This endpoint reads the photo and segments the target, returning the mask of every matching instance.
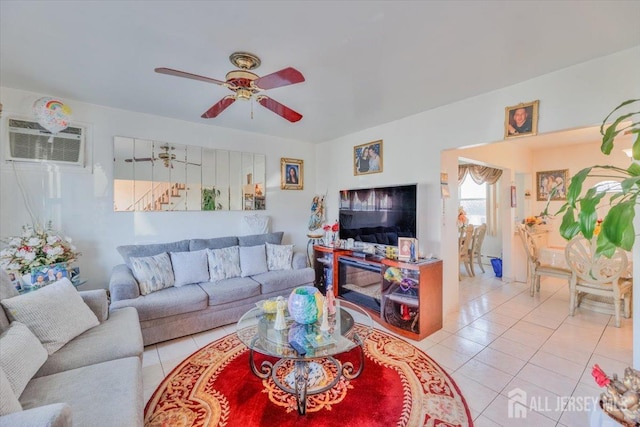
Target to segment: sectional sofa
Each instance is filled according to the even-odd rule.
[[[172,339],[236,322],[247,310],[255,306],[256,302],[276,296],[286,296],[297,286],[312,285],[315,277],[314,270],[307,266],[306,253],[292,251],[292,245],[282,245],[283,232],[275,232],[266,234],[183,240],[169,243],[121,246],[117,248],[125,263],[115,266],[110,279],[111,312],[115,313],[122,308],[133,307],[137,309],[145,345]],[[144,294],[134,272],[134,266],[155,256],[159,257],[169,253],[176,284]],[[219,252],[225,248],[231,251],[237,247],[240,254],[240,274],[228,274],[222,279],[213,277],[219,272],[220,265],[228,262],[227,255],[221,259]],[[196,252],[209,251],[209,272],[204,277],[195,275],[192,279],[184,279],[185,274],[193,276],[195,272],[202,269],[201,262],[192,257],[189,265],[181,267],[176,261],[186,259],[186,252]],[[291,258],[282,265],[274,267],[268,254],[268,248],[274,250],[286,247],[291,250]],[[218,253],[217,261],[212,262],[211,254]],[[155,279],[148,281],[153,284],[159,282]],[[177,286],[181,276],[184,282]],[[267,254],[263,252],[267,246]]]

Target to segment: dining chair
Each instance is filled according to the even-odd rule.
[[[620,313],[623,308],[625,318],[630,318],[630,306],[632,287],[632,279],[620,277],[627,271],[628,261],[627,256],[624,250],[617,248],[611,258],[596,253],[597,243],[597,237],[590,241],[581,237],[577,237],[570,241],[565,250],[567,263],[572,273],[570,281],[570,315],[573,316],[576,308],[580,306],[583,298],[589,294],[612,300],[615,317],[615,326],[620,328]]]
[[[472,260],[470,252],[474,231],[474,226],[470,224],[463,228],[459,237],[459,261],[463,264],[468,275],[472,277],[476,275],[473,273]]]
[[[539,249],[534,238],[524,224],[518,224],[518,232],[524,247],[527,258],[527,280],[530,285],[530,295],[534,296],[536,291],[540,292],[540,280],[541,276],[548,276],[567,280],[568,284],[571,277],[571,271],[564,268],[543,263],[539,260],[538,253]]]
[[[481,251],[484,238],[486,234],[487,227],[486,223],[474,228],[473,239],[471,245],[470,252],[471,264],[470,262],[472,274],[475,276],[474,263],[473,264],[474,259],[475,259],[479,268],[485,273],[482,263],[481,258]]]

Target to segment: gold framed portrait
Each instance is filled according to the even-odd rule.
[[[287,158],[281,158],[281,189],[288,190],[303,190],[303,178],[304,174],[303,167],[303,160]]]
[[[539,99],[528,103],[523,103],[505,108],[505,120],[504,139],[525,136],[530,136],[537,135],[538,129],[538,117]]]
[[[536,173],[537,201],[545,201],[549,200],[554,201],[562,201],[566,200],[566,190],[568,185],[569,175],[568,169],[562,170],[542,171]]]
[[[354,147],[353,156],[354,172],[354,176],[362,175],[366,174],[379,173],[383,171],[383,140],[379,140],[359,145]]]

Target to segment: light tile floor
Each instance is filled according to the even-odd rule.
[[[450,373],[466,398],[477,427],[499,426],[588,426],[591,407],[601,392],[591,376],[591,367],[597,363],[605,372],[621,374],[632,361],[632,319],[622,319],[621,328],[614,328],[611,316],[578,309],[574,317],[568,316],[568,290],[566,282],[551,278],[543,279],[540,293],[531,298],[526,284],[504,282],[496,278],[489,267],[486,273],[470,278],[463,275],[460,284],[460,310],[445,317],[443,328],[422,341],[409,341],[427,353]],[[181,361],[196,350],[221,337],[236,331],[234,324],[201,333],[145,347],[143,366],[144,395],[146,402],[160,382]],[[509,418],[509,393],[516,388],[526,393],[525,418]]]

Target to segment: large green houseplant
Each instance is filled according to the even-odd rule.
[[[567,191],[567,201],[555,215],[563,214],[560,230],[562,237],[568,240],[579,234],[590,240],[593,236],[598,219],[597,209],[608,202],[610,209],[603,219],[597,238],[597,252],[610,257],[617,247],[630,251],[636,238],[633,222],[638,197],[640,193],[640,164],[634,161],[640,160],[640,111],[633,111],[633,107],[638,107],[640,99],[630,99],[617,106],[603,121],[599,131],[603,135],[601,151],[608,156],[614,147],[614,141],[620,133],[636,135],[632,147],[632,162],[626,169],[608,165],[597,165],[583,169],[573,176]],[[582,189],[586,177],[596,177],[605,178],[619,182],[621,191],[612,194],[595,188]],[[549,201],[542,215],[548,215]],[[607,127],[607,122],[613,117],[617,118]]]

